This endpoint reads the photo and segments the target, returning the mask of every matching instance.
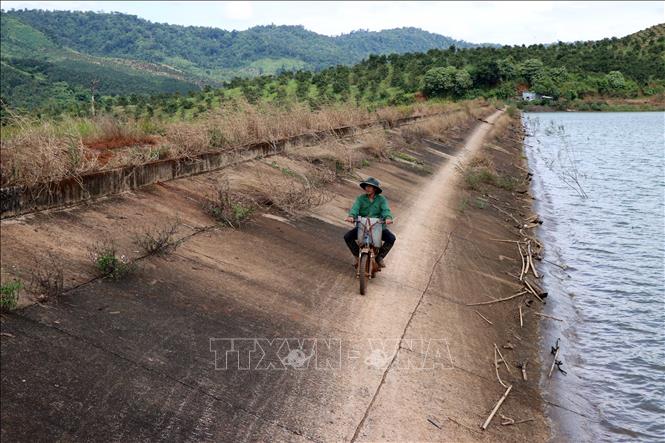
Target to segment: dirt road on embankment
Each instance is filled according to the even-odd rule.
[[[226,171],[177,180],[72,209],[31,215],[2,222],[2,268],[26,274],[42,251],[55,251],[71,289],[54,301],[23,307],[2,317],[2,441],[66,440],[275,441],[545,441],[549,435],[538,388],[538,330],[536,317],[528,317],[524,329],[515,318],[515,306],[503,303],[470,307],[466,304],[506,297],[521,289],[511,276],[520,260],[512,244],[491,241],[512,235],[503,213],[471,204],[459,170],[483,149],[490,136],[495,147],[489,150],[498,168],[523,162],[520,145],[490,133],[506,115],[488,111],[485,124],[472,119],[446,134],[446,143],[423,139],[399,148],[415,161],[381,161],[361,169],[360,175],[379,177],[394,211],[397,240],[385,270],[369,284],[368,294],[360,297],[342,235],[349,227],[340,222],[359,189],[354,179],[332,184],[333,199],[297,221],[270,214],[258,215],[239,231],[214,227],[197,200],[222,173],[235,184],[258,172],[295,171],[299,164],[286,155],[250,162]],[[181,218],[180,247],[168,256],[142,258],[135,273],[117,281],[95,278],[85,252],[94,239],[114,238],[119,251],[132,251],[131,233],[174,216]],[[503,393],[494,365],[494,342],[500,347],[507,363],[499,369],[502,380],[515,386],[486,432],[479,428]],[[523,381],[515,362],[529,359],[529,381]],[[494,193],[494,204],[523,197]],[[507,418],[533,421],[502,427]],[[520,124],[507,124],[513,132]]]

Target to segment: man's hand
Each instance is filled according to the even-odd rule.
[[[350,216],[348,216],[343,220],[346,222],[353,223],[354,221],[354,217]]]
[[[393,223],[393,219],[389,218],[385,219],[385,224],[388,225],[389,225]]]

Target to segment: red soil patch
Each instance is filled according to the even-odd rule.
[[[115,136],[111,137],[107,137],[99,139],[89,140],[84,140],[84,144],[88,149],[101,150],[105,150],[144,145],[154,145],[158,142],[154,137],[144,136],[135,137],[127,136]]]

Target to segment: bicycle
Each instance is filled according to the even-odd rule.
[[[375,277],[376,272],[380,272],[381,268],[376,262],[376,257],[382,244],[382,233],[384,220],[377,218],[357,217],[356,222],[358,235],[357,240],[360,250],[358,258],[358,265],[356,271],[356,276],[359,280],[359,289],[361,295],[365,295],[368,281]]]

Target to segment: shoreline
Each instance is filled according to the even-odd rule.
[[[595,99],[588,99],[582,100],[557,102],[542,104],[529,104],[530,102],[519,101],[515,103],[520,110],[524,112],[531,112],[535,113],[542,112],[661,112],[665,111],[665,100],[654,97],[649,97],[634,99],[618,99],[609,97],[605,98],[600,97]]]
[[[370,161],[358,174],[380,176],[398,219],[394,228],[399,240],[383,274],[370,282],[368,296],[359,296],[340,237],[347,228],[339,221],[358,190],[355,181],[347,178],[330,185],[332,200],[296,219],[272,210],[258,212],[241,230],[216,227],[199,207],[213,180],[229,179],[233,191],[244,192],[267,177],[272,186],[293,186],[337,146],[294,147],[268,160],[255,160],[226,170],[177,180],[70,209],[2,221],[3,264],[26,276],[45,250],[57,251],[71,289],[45,304],[34,304],[2,317],[3,390],[2,434],[26,441],[36,432],[42,437],[118,435],[169,438],[240,438],[304,440],[478,440],[547,441],[550,435],[538,375],[542,373],[539,304],[535,298],[524,308],[523,328],[519,324],[518,307],[525,296],[498,303],[523,287],[511,274],[519,273],[519,256],[515,244],[493,240],[521,238],[515,222],[532,216],[520,122],[486,108],[456,123],[451,120],[424,137],[424,127],[387,131],[388,145],[400,150],[389,160]],[[343,341],[380,337],[394,353],[390,366],[373,368],[356,361],[338,371],[213,371],[210,337],[338,337]],[[132,251],[132,230],[161,223],[177,210],[184,224],[177,233],[182,245],[170,256],[137,258],[138,272],[120,281],[92,279],[86,251],[91,240],[115,237],[119,251]],[[447,351],[435,358],[437,370],[403,371],[401,364],[418,354],[413,342],[444,338]],[[486,158],[497,178],[472,188],[463,171],[480,156]],[[505,390],[496,377],[514,387],[485,432],[479,429]],[[52,404],[63,396],[53,383],[86,408],[87,413],[71,401],[54,410]],[[70,424],[64,429],[43,417],[65,415]],[[101,403],[86,393],[102,381]],[[507,361],[495,368],[494,343]],[[528,359],[526,382],[516,364]],[[6,358],[21,353],[30,359]],[[510,418],[517,424],[501,425]]]

